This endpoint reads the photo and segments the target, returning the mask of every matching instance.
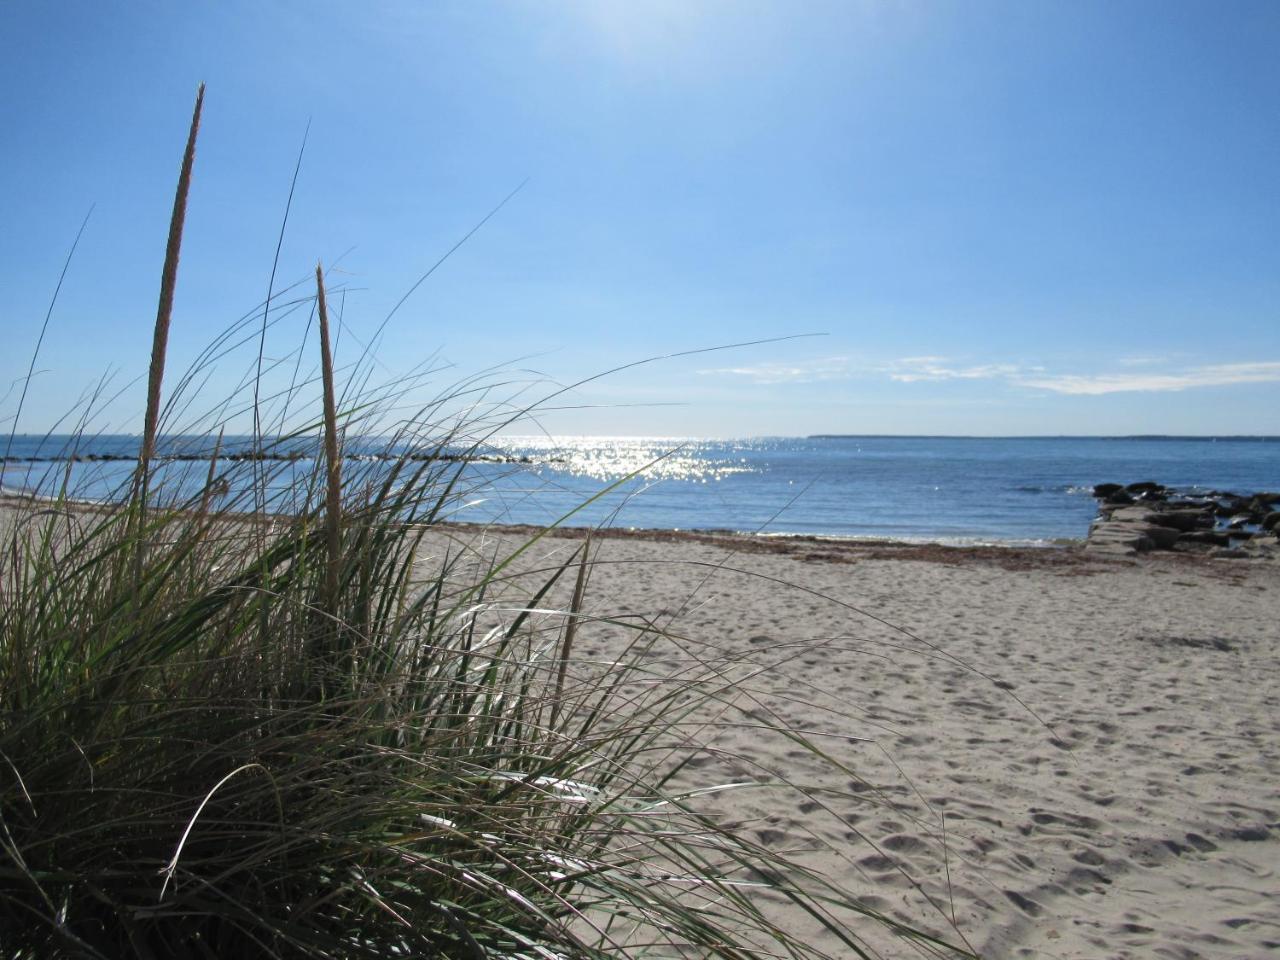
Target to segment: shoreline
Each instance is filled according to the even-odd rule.
[[[820,560],[838,563],[854,563],[860,560],[900,560],[960,564],[970,561],[995,562],[1012,567],[1053,566],[1086,562],[1134,562],[1134,555],[1104,558],[1086,553],[1087,537],[1047,541],[993,540],[959,543],[938,540],[788,533],[755,533],[725,529],[687,529],[567,526],[441,521],[431,525],[432,530],[460,537],[543,538],[579,541],[589,536],[596,541],[636,541],[675,545],[684,544],[717,547],[739,553],[797,557],[811,562]],[[40,503],[47,507],[60,503],[74,511],[95,512],[111,510],[115,503],[80,499],[64,500],[0,488],[0,512]],[[1143,555],[1142,559],[1194,564],[1207,563],[1211,558],[1202,554],[1164,553]],[[222,520],[250,520],[256,516],[252,511],[220,512]],[[292,515],[270,512],[260,515],[268,520],[286,520]]]
[[[963,549],[1018,549],[1037,550],[1068,549],[1084,545],[1088,537],[1054,538],[1021,537],[1008,539],[975,537],[933,538],[926,536],[903,538],[885,537],[867,534],[830,534],[784,531],[751,531],[720,527],[680,528],[620,526],[598,527],[571,525],[546,526],[537,524],[447,520],[434,523],[433,527],[477,531],[486,529],[510,533],[546,530],[563,531],[567,536],[580,537],[587,532],[600,537],[638,537],[644,539],[774,540],[786,543],[809,543],[876,546],[912,546]],[[106,510],[119,504],[113,501],[71,497],[64,500],[16,488],[0,486],[0,507],[12,504],[41,502],[47,504],[64,503],[77,509]],[[256,515],[250,511],[222,511],[221,516],[247,518]],[[287,517],[291,514],[267,512],[262,515],[273,519]]]
[[[550,527],[531,524],[474,523],[441,520],[429,526],[432,533],[462,540],[524,541],[537,537],[543,541],[583,541],[652,544],[656,546],[707,548],[745,556],[771,556],[813,563],[851,565],[866,561],[896,561],[961,567],[969,565],[996,566],[1009,571],[1047,569],[1099,569],[1140,565],[1199,570],[1213,577],[1225,576],[1233,568],[1256,565],[1260,558],[1218,557],[1205,553],[1163,551],[1142,553],[1110,553],[1091,550],[1089,538],[1030,543],[1023,541],[987,541],[971,543],[795,533],[753,533],[723,529],[687,529],[563,526]],[[0,489],[0,515],[38,502],[51,507],[57,499]],[[62,504],[74,511],[95,512],[110,510],[112,503],[69,499]],[[221,521],[252,520],[254,512],[221,512]],[[290,514],[268,513],[261,515],[271,521],[289,520]]]

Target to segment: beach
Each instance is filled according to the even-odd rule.
[[[79,4],[76,11],[20,0],[6,9],[6,197],[8,296],[0,469],[0,960],[116,956],[464,960],[1096,960],[1235,960],[1280,955],[1280,196],[1277,180],[1280,3],[821,3]]]
[[[585,687],[633,654],[638,625],[653,624],[659,632],[644,653],[644,684],[701,676],[734,693],[700,706],[669,746],[668,765],[680,767],[669,787],[698,811],[856,898],[865,909],[988,958],[1232,958],[1261,956],[1280,947],[1280,658],[1280,566],[1276,561],[1165,551],[1122,557],[1076,545],[1050,548],[971,546],[607,529],[591,532],[579,625],[566,676]],[[588,531],[439,524],[425,533],[415,565],[425,579],[449,556],[462,585],[523,548],[478,606],[482,620],[507,623],[527,608],[554,632],[574,605],[575,563]],[[848,955],[845,945],[803,910],[762,893],[760,907],[776,924],[835,957]],[[923,948],[865,917],[840,915],[871,956],[911,956]],[[571,564],[552,590],[529,604],[551,570]]]
[[[739,719],[700,732],[677,782],[691,792],[730,782],[747,784],[700,801],[717,816],[858,894],[867,908],[970,946],[983,957],[1229,958],[1261,956],[1280,945],[1280,673],[1276,625],[1280,620],[1280,569],[1272,562],[1168,554],[1123,558],[1089,555],[1079,549],[966,548],[664,533],[595,536],[574,670],[605,669],[628,639],[615,623],[650,617],[689,642],[653,656],[655,672],[687,670],[703,654],[751,665]],[[421,550],[426,565],[464,541],[484,555],[509,550],[529,529],[457,530],[432,533]],[[581,545],[581,531],[547,534],[519,559],[531,570],[564,561]],[[749,720],[766,714],[802,731],[828,754],[826,760]],[[843,955],[802,911],[775,904],[782,923]],[[884,956],[905,955],[909,944],[863,921],[858,931]]]

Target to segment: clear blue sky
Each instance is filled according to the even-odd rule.
[[[814,331],[826,336],[706,354],[644,366],[572,393],[585,410],[546,415],[551,432],[723,436],[833,432],[1035,434],[1280,432],[1280,2],[603,2],[441,3],[7,2],[0,32],[0,269],[4,387],[23,376],[64,256],[87,209],[96,205],[54,315],[21,427],[44,430],[106,369],[122,384],[145,372],[172,190],[197,82],[209,84],[172,332],[171,372],[264,295],[293,165],[308,119],[312,127],[280,263],[281,285],[341,256],[350,333],[368,335],[421,273],[525,177],[529,184],[404,305],[379,349],[386,370],[401,371],[435,353],[455,365],[440,381],[506,362],[564,382],[655,354]],[[136,430],[143,391],[135,385],[112,408],[105,426]],[[270,334],[270,356],[293,348],[307,319],[301,313]],[[227,389],[243,369],[227,365],[209,387]]]

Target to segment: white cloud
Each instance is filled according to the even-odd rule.
[[[786,364],[780,363],[767,363],[736,367],[701,369],[696,372],[701,375],[719,375],[743,377],[760,384],[801,383],[848,378],[853,373],[848,357],[836,356]]]
[[[1097,395],[1121,392],[1159,392],[1178,391],[1191,388],[1280,381],[1280,361],[1208,365],[1164,374],[1153,373],[1106,375],[1056,375],[1014,378],[1015,384],[1071,395]]]
[[[1149,366],[1168,362],[1168,358],[1164,357],[1137,356],[1135,357],[1125,357],[1117,359],[1117,364],[1124,367],[1141,366]]]
[[[891,379],[904,383],[964,379],[980,379],[1007,378],[1016,375],[1020,368],[1009,364],[991,364],[967,366],[954,366],[946,357],[923,356],[902,358],[888,365],[887,369]]]
[[[878,365],[855,363],[843,355],[786,363],[778,362],[699,370],[698,374],[739,377],[760,385],[846,380],[870,374],[886,375],[895,382],[906,383],[989,380],[1012,386],[1079,396],[1129,392],[1168,392],[1203,387],[1272,382],[1280,382],[1280,361],[1214,364],[1170,369],[1152,369],[1165,366],[1167,361],[1152,356],[1116,359],[1117,372],[1081,373],[1056,373],[1042,365],[999,363],[972,364],[960,362],[944,356],[924,355],[902,358]]]

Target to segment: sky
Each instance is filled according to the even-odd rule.
[[[208,85],[178,282],[167,375],[177,379],[216,335],[265,299],[279,242],[274,291],[305,280],[321,260],[343,311],[337,363],[345,371],[420,277],[521,184],[525,184],[403,302],[377,338],[374,376],[392,380],[429,365],[424,397],[490,369],[517,405],[546,396],[542,409],[507,432],[721,437],[855,433],[995,435],[1280,434],[1280,3],[1271,2],[890,2],[378,2],[6,2],[0,9],[0,329],[0,415],[8,432],[67,252],[89,213],[42,343],[17,430],[54,430],[96,388],[95,429],[138,430],[173,189],[198,82]],[[307,372],[317,350],[305,303],[267,331],[267,365],[303,346]],[[241,354],[201,371],[208,398],[234,391],[247,367]],[[306,143],[281,243],[281,227],[304,134]]]

